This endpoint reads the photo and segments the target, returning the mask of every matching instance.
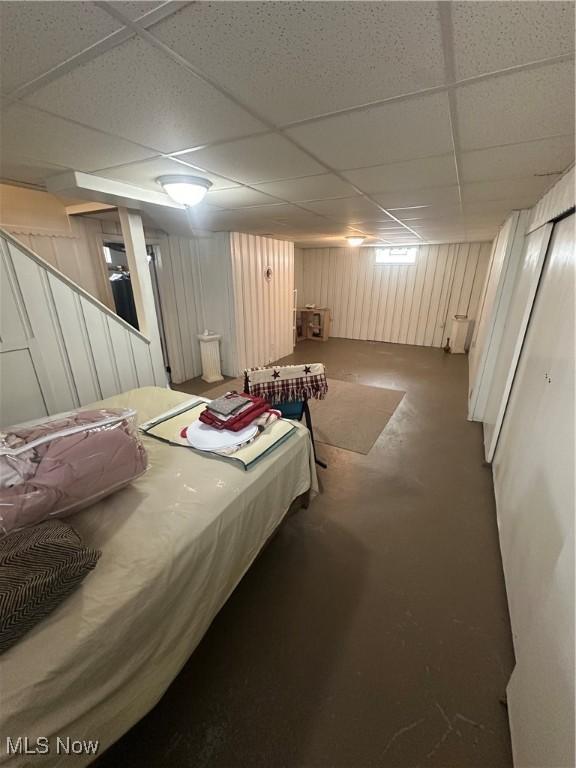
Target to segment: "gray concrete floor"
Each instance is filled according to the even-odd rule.
[[[512,764],[506,710],[500,702],[514,662],[497,533],[490,469],[483,466],[481,427],[466,421],[467,359],[429,348],[333,339],[326,343],[302,342],[287,362],[324,361],[332,378],[407,391],[405,398],[367,456],[323,445],[319,452],[329,463],[328,470],[320,470],[323,493],[311,505],[288,518],[218,615],[205,638],[157,707],[102,758],[100,766],[164,766],[188,768],[409,768],[507,768]],[[198,379],[181,388],[192,393],[207,390],[206,385]]]

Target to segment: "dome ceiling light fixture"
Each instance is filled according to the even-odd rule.
[[[187,207],[192,207],[201,202],[212,185],[212,182],[207,179],[201,177],[189,175],[176,174],[174,175],[163,175],[155,179],[163,188],[166,193],[176,202]]]
[[[346,239],[349,245],[353,247],[357,247],[361,245],[364,241],[366,237],[360,236],[347,236]]]

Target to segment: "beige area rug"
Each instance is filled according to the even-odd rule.
[[[328,379],[329,391],[325,400],[313,400],[309,401],[315,438],[316,442],[330,445],[363,454],[368,454],[378,437],[385,427],[406,393],[402,391],[351,383],[335,379]],[[242,391],[243,383],[241,378],[228,381],[204,392],[205,396],[213,398],[232,390]]]
[[[326,399],[321,401],[311,400],[310,405],[315,441],[363,454],[368,454],[380,434],[386,426],[405,394],[401,391],[346,382],[334,379],[328,379],[329,389]]]

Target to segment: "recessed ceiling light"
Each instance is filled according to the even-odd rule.
[[[350,246],[355,247],[359,246],[364,242],[365,238],[361,236],[350,236],[346,238],[347,241]]]
[[[190,207],[194,206],[201,202],[212,185],[212,182],[204,178],[190,175],[163,175],[155,180],[161,185],[167,194],[177,203]]]

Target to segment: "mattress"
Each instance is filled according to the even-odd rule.
[[[131,485],[68,519],[87,544],[103,551],[97,567],[65,603],[0,658],[0,765],[33,766],[85,765],[94,760],[90,744],[72,759],[66,754],[67,740],[98,742],[97,757],[155,705],[198,644],[213,619],[287,511],[294,499],[309,490],[317,491],[316,475],[308,431],[298,423],[296,431],[283,443],[247,472],[225,459],[207,456],[144,436],[151,467]],[[166,389],[147,386],[98,402],[99,407],[134,407],[140,423],[194,397]],[[16,744],[17,737],[28,737],[30,749],[41,736],[40,748],[49,752],[43,755],[7,754],[7,736]]]

